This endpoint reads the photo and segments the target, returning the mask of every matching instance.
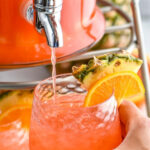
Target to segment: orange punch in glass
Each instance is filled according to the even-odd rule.
[[[117,147],[122,141],[120,124],[118,111],[117,110],[117,103],[113,97],[101,104],[90,107],[83,107],[86,92],[76,80],[73,76],[69,75],[62,75],[57,77],[56,81],[57,91],[57,95],[55,100],[53,99],[52,86],[52,79],[45,80],[38,85],[35,90],[34,100],[32,113],[30,135],[30,149],[33,150],[111,150]]]
[[[0,150],[29,150],[29,128],[30,124],[31,112],[32,102],[33,96],[31,91],[22,91],[18,90],[16,91],[8,91],[1,94],[0,105]]]
[[[31,110],[31,107],[27,106],[18,106],[20,107],[16,107],[12,108],[6,112],[3,116],[1,114],[0,119],[0,150],[29,150],[29,146],[28,148],[29,142],[29,126]]]

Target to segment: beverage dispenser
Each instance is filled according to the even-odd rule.
[[[105,29],[105,23],[103,15],[99,9],[96,5],[96,0],[77,0],[19,0],[0,0],[0,25],[1,23],[0,32],[0,69],[10,69],[37,66],[50,63],[51,51],[52,46],[57,48],[56,52],[57,60],[59,61],[70,57],[84,51],[93,46],[96,42],[100,40],[104,33]]]

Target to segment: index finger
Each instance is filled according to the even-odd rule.
[[[120,119],[121,121],[126,127],[128,129],[130,125],[131,127],[132,123],[136,122],[134,121],[142,117],[144,117],[144,116],[140,110],[136,107],[136,105],[129,101],[123,101],[119,108]]]

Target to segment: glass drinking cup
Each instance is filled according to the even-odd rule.
[[[111,150],[117,147],[121,143],[122,139],[121,134],[121,130],[119,116],[117,108],[117,103],[113,97],[106,101],[98,105],[90,107],[83,107],[86,90],[82,88],[80,84],[74,77],[69,74],[65,75],[61,75],[56,77],[56,95],[54,100],[52,84],[52,78],[43,81],[36,87],[35,92],[33,105],[32,112],[31,124],[30,133],[30,149],[33,150],[95,150]]]

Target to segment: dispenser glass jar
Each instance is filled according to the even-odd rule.
[[[50,62],[51,50],[47,43],[45,35],[40,34],[36,30],[33,22],[34,14],[32,10],[33,0],[0,0],[0,25],[1,23],[0,32],[0,68],[6,68],[30,66],[45,64]],[[78,51],[82,51],[96,43],[99,39],[103,36],[105,27],[105,21],[103,15],[100,10],[96,6],[96,0],[63,0],[63,6],[61,14],[61,24],[63,32],[64,46],[61,48],[57,48],[56,53],[58,60],[66,59],[70,56],[77,54]]]

